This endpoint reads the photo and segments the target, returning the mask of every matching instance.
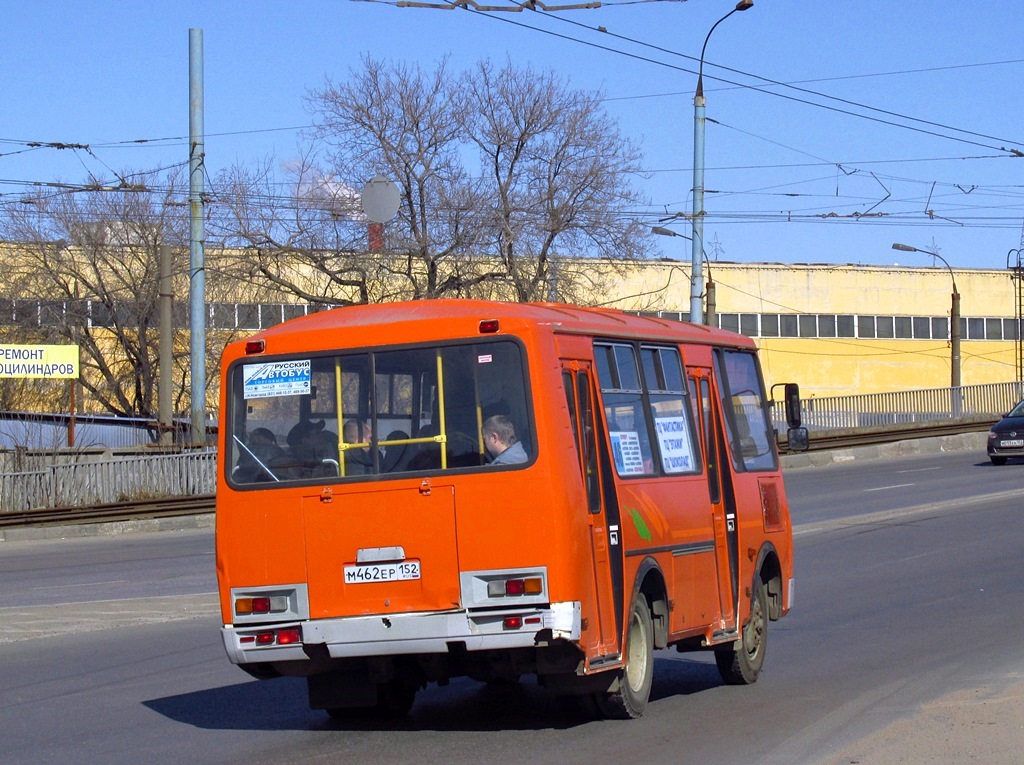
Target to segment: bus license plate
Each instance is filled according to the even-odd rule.
[[[1018,439],[1014,440],[1005,440],[1001,442],[1001,447],[1005,448],[1016,447],[1024,447],[1024,439]]]
[[[344,580],[346,584],[375,583],[408,580],[417,580],[421,578],[420,561],[401,561],[403,562],[347,566],[344,569]]]

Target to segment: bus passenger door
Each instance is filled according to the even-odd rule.
[[[595,391],[590,361],[562,361],[563,382],[579,458],[579,463],[587,498],[587,512],[589,524],[597,623],[589,627],[597,632],[598,654],[617,658],[619,651],[618,642],[621,631],[622,597],[622,555],[617,503],[606,500],[602,484],[601,460],[598,450],[604,442],[597,430],[599,421],[594,412]]]
[[[695,420],[699,423],[709,490],[714,531],[720,610],[719,630],[727,630],[736,628],[736,613],[738,574],[737,545],[738,541],[735,505],[727,473],[723,476],[723,470],[728,471],[728,462],[723,453],[724,442],[721,419],[717,414],[712,393],[711,368],[688,368],[690,391],[694,409]]]

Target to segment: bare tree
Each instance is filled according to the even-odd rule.
[[[9,209],[0,220],[0,234],[11,248],[3,294],[15,308],[15,326],[7,335],[8,342],[70,344],[81,346],[81,385],[95,407],[115,414],[154,417],[157,409],[158,355],[158,252],[161,244],[179,245],[187,240],[188,221],[180,174],[173,172],[166,174],[132,174],[132,180],[110,189],[94,177],[82,187],[40,193]],[[176,398],[180,412],[187,378],[187,341],[178,342],[175,355]],[[177,294],[187,294],[187,271],[178,276]]]
[[[285,168],[280,181],[269,159],[252,169],[233,167],[218,175],[216,201],[220,213],[211,220],[211,233],[220,237],[227,246],[222,259],[225,276],[237,284],[245,282],[247,293],[262,284],[267,294],[289,295],[312,304],[343,304],[372,302],[384,298],[378,291],[382,282],[374,273],[375,265],[365,257],[365,225],[358,221],[359,195],[313,164],[308,151],[300,160]]]
[[[558,76],[508,64],[498,71],[488,61],[458,76],[445,60],[429,71],[410,64],[386,64],[367,56],[346,82],[326,84],[306,95],[316,128],[301,161],[284,171],[287,196],[268,162],[256,171],[234,169],[218,178],[218,199],[230,209],[222,220],[224,241],[240,246],[234,272],[238,279],[261,280],[271,288],[312,303],[353,303],[452,296],[486,297],[517,300],[562,299],[586,302],[610,262],[594,270],[592,257],[626,260],[645,255],[649,239],[633,213],[640,201],[630,184],[639,170],[640,156],[601,107],[599,95],[573,90]],[[401,192],[398,216],[385,226],[382,252],[367,252],[367,223],[358,208],[358,193],[365,181],[380,174],[396,182]]]
[[[649,238],[634,214],[641,200],[628,181],[640,172],[640,154],[602,109],[600,94],[570,90],[566,80],[552,72],[539,72],[507,62],[499,71],[487,60],[462,77],[463,101],[474,106],[465,112],[466,133],[480,152],[483,175],[481,194],[486,200],[491,219],[483,226],[483,238],[489,243],[486,251],[499,259],[515,300],[522,301],[564,297],[580,286],[580,269],[555,269],[552,262],[557,253],[563,261],[596,256],[622,261],[644,256]]]
[[[389,65],[365,56],[362,70],[354,71],[349,82],[338,84],[326,82],[322,89],[306,94],[316,124],[315,137],[328,147],[327,160],[337,177],[352,179],[358,189],[360,182],[381,174],[396,182],[402,194],[397,220],[387,226],[387,266],[389,279],[412,299],[464,294],[467,288],[498,275],[488,269],[470,268],[465,261],[473,252],[477,237],[476,210],[480,202],[475,181],[464,166],[462,151],[465,147],[462,94],[444,59],[432,73],[404,64]]]

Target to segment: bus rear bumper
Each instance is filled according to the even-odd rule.
[[[544,640],[579,641],[581,634],[581,603],[573,601],[528,608],[476,611],[429,612],[321,619],[266,625],[227,625],[222,628],[221,634],[228,657],[233,664],[309,661],[306,646],[324,646],[331,658],[346,658],[411,654],[443,654],[453,650],[480,651],[535,647]],[[275,635],[299,627],[302,642],[282,645],[265,635],[269,632]]]

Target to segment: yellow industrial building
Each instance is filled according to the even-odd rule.
[[[961,341],[960,373],[962,386],[1018,381],[1022,357],[1019,337],[1020,283],[1011,270],[951,269],[944,267],[710,262],[703,272],[713,296],[714,324],[752,336],[760,349],[767,383],[798,382],[804,397],[825,397],[949,387],[951,380],[950,313],[954,279],[960,297]],[[583,282],[593,286],[578,301],[678,320],[689,319],[690,263],[659,259],[639,262],[572,261],[555,268],[553,273],[587,272]],[[228,281],[207,294],[210,354],[228,338],[248,334],[317,309],[248,281]],[[23,292],[3,295],[13,317],[36,317],[40,328],[62,324],[72,316],[102,331],[109,308],[84,298],[77,309],[61,299],[41,299]],[[0,337],[7,342],[41,342],[20,337],[28,329],[23,318],[6,322],[0,316]],[[211,408],[216,408],[216,388],[208,390]],[[188,328],[178,323],[177,332]]]
[[[752,336],[760,348],[767,383],[797,381],[805,398],[948,387],[951,380],[950,315],[954,282],[960,296],[961,334],[961,385],[1010,382],[1018,379],[1018,282],[1009,270],[951,269],[940,267],[712,262],[704,269],[713,286],[716,325]],[[689,264],[670,261],[644,263],[617,284],[613,293],[594,302],[676,318],[689,318]]]

